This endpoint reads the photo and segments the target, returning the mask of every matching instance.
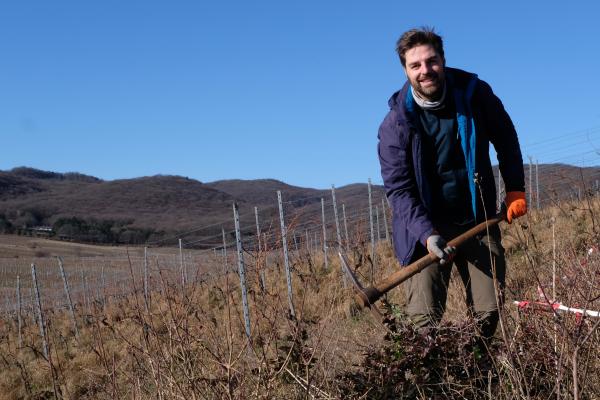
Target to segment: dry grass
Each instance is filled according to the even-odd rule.
[[[92,245],[40,238],[23,236],[2,234],[0,237],[0,258],[23,258],[27,259],[47,257],[102,257],[121,256],[125,254],[128,249],[124,246],[108,246]],[[132,255],[143,256],[143,249],[135,248],[130,248]]]
[[[292,253],[295,318],[289,316],[283,261],[272,255],[265,270],[265,289],[259,284],[259,273],[264,267],[265,254],[246,253],[252,340],[246,337],[241,309],[240,282],[234,269],[224,276],[218,260],[184,287],[163,270],[146,308],[138,275],[126,282],[134,294],[78,305],[76,311],[80,335],[77,339],[66,310],[46,311],[51,358],[42,356],[40,335],[31,314],[24,315],[23,346],[18,348],[16,315],[3,321],[0,327],[0,398],[64,398],[71,399],[156,398],[161,399],[248,398],[265,399],[344,398],[431,398],[435,392],[439,398],[600,398],[599,332],[595,319],[542,311],[520,310],[509,303],[513,300],[551,300],[552,264],[557,262],[557,299],[568,305],[600,310],[600,255],[586,252],[598,243],[599,203],[596,198],[580,204],[569,203],[535,213],[504,229],[509,267],[505,312],[494,344],[487,350],[475,346],[477,338],[466,316],[461,285],[453,278],[444,325],[429,349],[428,339],[396,319],[392,334],[367,313],[355,316],[346,313],[351,288],[344,288],[338,261],[332,257],[326,271],[321,253],[313,256],[301,251]],[[368,282],[370,263],[366,241],[359,237],[350,256],[363,282]],[[376,277],[386,276],[396,265],[390,245],[379,244]],[[403,304],[402,287],[388,295],[390,303]],[[478,352],[485,352],[490,367],[482,372]],[[553,254],[552,226],[555,231],[556,255]]]

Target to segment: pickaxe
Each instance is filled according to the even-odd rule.
[[[344,253],[340,249],[339,254],[341,261],[342,267],[350,279],[357,293],[355,297],[357,305],[361,308],[369,308],[386,293],[406,280],[429,266],[438,262],[440,258],[430,253],[405,267],[403,267],[383,280],[369,287],[364,288],[360,283],[354,273],[349,267],[348,261]],[[488,228],[496,225],[507,218],[505,212],[501,213],[481,223],[470,229],[448,242],[448,246],[459,248],[463,244],[474,237],[485,232]]]

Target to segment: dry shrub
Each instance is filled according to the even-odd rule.
[[[344,305],[353,292],[344,285],[337,257],[330,252],[329,269],[325,269],[322,253],[309,254],[304,250],[290,252],[296,316],[289,313],[285,274],[278,250],[246,253],[248,293],[251,323],[251,341],[246,336],[240,298],[240,281],[234,270],[223,275],[220,260],[183,288],[176,275],[163,270],[147,308],[137,280],[130,295],[77,307],[78,339],[66,310],[48,312],[48,333],[52,360],[43,358],[38,328],[29,314],[25,316],[22,348],[18,348],[15,316],[5,320],[0,332],[0,360],[3,372],[0,382],[0,398],[51,398],[55,394],[68,399],[157,398],[216,399],[227,398],[286,399],[325,398],[595,398],[600,392],[599,334],[595,319],[578,317],[574,314],[513,307],[511,300],[535,300],[545,304],[552,300],[552,265],[557,265],[556,298],[573,307],[600,310],[600,256],[587,250],[598,245],[597,198],[583,203],[571,203],[536,212],[503,229],[509,267],[505,311],[496,337],[488,346],[481,341],[464,311],[463,285],[451,283],[446,318],[436,331],[418,332],[402,320],[392,306],[386,328],[368,314],[348,315]],[[369,282],[371,266],[376,264],[375,279],[388,275],[396,265],[390,244],[383,242],[377,245],[377,259],[373,265],[366,234],[356,234],[355,246],[348,251],[353,267],[365,285]],[[391,304],[403,304],[402,287],[386,296]],[[56,371],[53,385],[51,369]]]

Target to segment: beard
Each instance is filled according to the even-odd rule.
[[[441,96],[443,92],[444,84],[444,75],[435,72],[431,72],[431,73],[417,77],[417,79],[411,79],[410,83],[414,90],[421,97],[426,100],[430,101],[434,101],[438,100]],[[424,86],[420,83],[424,80],[430,80],[433,81],[426,86]]]

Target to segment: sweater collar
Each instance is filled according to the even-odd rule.
[[[423,98],[416,92],[412,86],[410,87],[411,93],[417,105],[421,108],[425,110],[438,110],[443,108],[446,95],[447,87],[446,83],[444,83],[443,91],[441,96],[439,100],[435,101],[430,101]]]

